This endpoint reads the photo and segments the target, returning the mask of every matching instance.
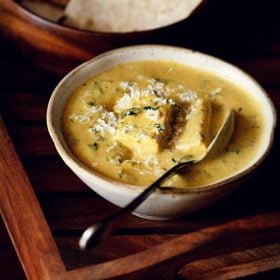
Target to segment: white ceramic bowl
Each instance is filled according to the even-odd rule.
[[[117,64],[132,61],[158,59],[171,59],[187,65],[211,72],[233,82],[243,87],[262,104],[262,108],[265,119],[265,128],[263,142],[259,151],[249,164],[238,173],[217,183],[206,186],[183,189],[168,189],[168,191],[157,190],[135,210],[134,214],[149,219],[171,219],[207,206],[221,198],[232,191],[240,182],[243,179],[260,164],[268,152],[272,143],[276,120],[276,115],[274,107],[268,96],[258,83],[248,75],[236,67],[219,59],[191,50],[169,46],[155,45],[142,45],[117,49],[103,54],[79,66],[72,71],[57,85],[50,99],[47,112],[47,123],[49,132],[59,154],[64,161],[81,180],[101,196],[116,205],[123,207],[140,193],[143,191],[143,187],[125,184],[108,178],[103,175],[89,169],[76,158],[72,154],[64,141],[61,129],[61,118],[64,106],[74,89],[94,75],[116,66]]]

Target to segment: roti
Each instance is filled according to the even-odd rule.
[[[70,0],[64,12],[66,19],[64,24],[82,29],[106,32],[128,32],[149,30],[165,26],[187,18],[200,3],[203,0],[174,0],[170,1],[154,0],[144,0],[140,1],[130,0]]]

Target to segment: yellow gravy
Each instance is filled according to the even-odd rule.
[[[93,77],[75,90],[66,104],[62,119],[62,129],[67,144],[74,155],[87,166],[106,176],[126,183],[145,186],[151,183],[185,156],[192,158],[203,152],[216,133],[223,119],[223,114],[226,108],[233,108],[235,115],[235,126],[233,135],[230,142],[224,150],[217,156],[189,167],[184,171],[170,179],[165,185],[181,188],[186,188],[192,186],[200,186],[215,182],[236,172],[244,167],[256,154],[262,141],[263,124],[263,117],[258,102],[243,89],[226,80],[207,72],[187,67],[172,61],[143,61],[118,65],[114,68]]]

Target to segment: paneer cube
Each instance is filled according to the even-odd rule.
[[[140,153],[147,154],[154,154],[158,152],[159,148],[159,144],[156,140],[156,139],[146,133],[139,127],[135,124],[134,124],[127,122],[123,123],[122,121],[118,127],[116,134],[116,140],[123,145],[134,152],[135,153],[142,154]],[[128,120],[132,117],[128,117],[127,120]]]
[[[160,106],[154,107],[147,106],[147,107],[134,108],[124,111],[121,115],[116,133],[116,140],[133,151],[138,154],[145,155],[155,154],[159,152],[163,147],[167,140],[170,133],[170,124],[174,110],[175,105],[169,104],[165,104]]]
[[[211,113],[211,105],[210,101],[202,99],[196,99],[191,106],[191,110],[187,117],[187,122],[178,138],[176,145],[176,149],[183,151],[186,155],[191,156],[195,158],[201,155],[206,150],[209,143],[209,132]]]

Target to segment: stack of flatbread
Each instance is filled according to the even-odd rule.
[[[114,32],[118,33],[149,30],[165,26],[187,18],[192,12],[203,0],[49,0],[45,1],[35,0],[23,0],[21,4],[34,12],[53,21],[57,21],[65,25],[87,30],[106,32]]]

